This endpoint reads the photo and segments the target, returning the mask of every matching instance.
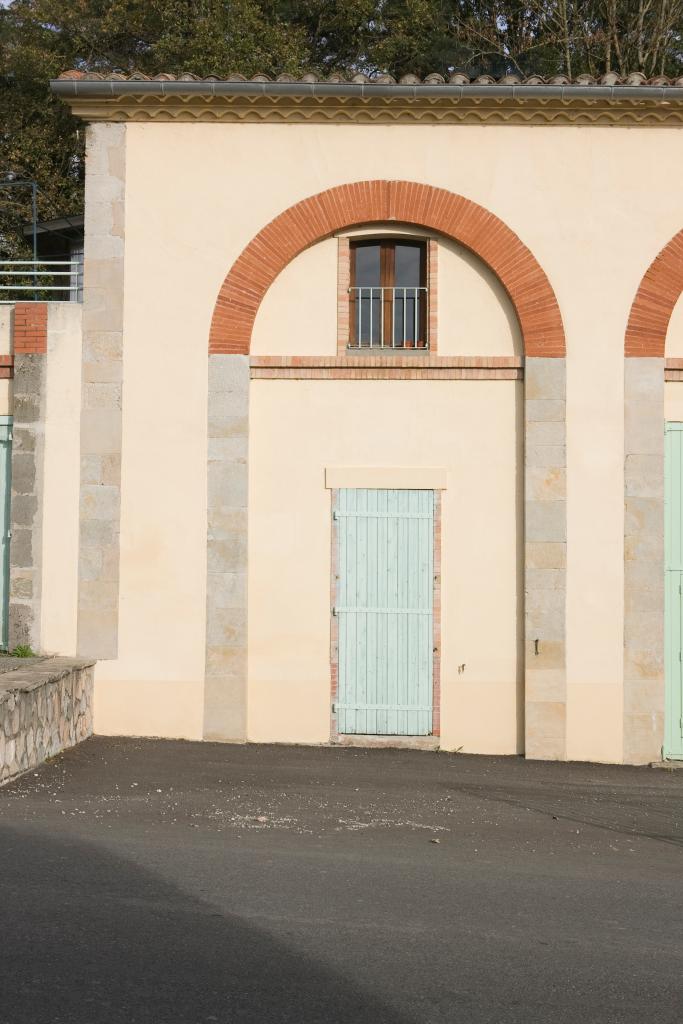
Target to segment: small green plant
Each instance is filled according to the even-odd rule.
[[[19,658],[26,658],[35,657],[35,653],[29,644],[19,644],[11,652],[11,656]]]

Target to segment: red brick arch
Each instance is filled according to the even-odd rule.
[[[334,187],[303,200],[283,212],[262,229],[245,248],[230,270],[222,285],[214,308],[209,343],[209,354],[248,354],[254,321],[263,297],[279,273],[304,249],[336,232],[355,225],[396,221],[431,229],[464,245],[485,262],[500,279],[517,311],[527,356],[561,357],[565,355],[564,329],[556,297],[546,275],[533,255],[512,230],[493,214],[472,201],[446,190],[412,182],[371,180]]]
[[[680,230],[659,253],[649,267],[642,280],[632,306],[625,338],[625,357],[664,357],[666,335],[673,310],[683,290],[683,230]]]

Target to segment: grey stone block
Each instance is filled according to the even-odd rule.
[[[34,592],[33,584],[32,571],[28,571],[14,570],[10,575],[10,598],[20,602],[32,600]]]
[[[82,454],[96,454],[121,453],[122,426],[121,410],[117,409],[88,408],[81,411],[81,428]]]
[[[555,399],[545,400],[541,399],[537,400],[532,400],[525,401],[524,410],[525,419],[527,423],[538,422],[548,422],[559,421],[564,422],[566,418],[566,401],[559,399]]]
[[[102,367],[104,371],[113,373],[117,367],[121,371],[123,358],[122,339],[120,331],[88,331],[83,340],[83,355],[84,367],[98,365]]]
[[[650,649],[661,649],[663,645],[663,614],[661,610],[653,612],[630,610],[626,609],[625,614],[625,648],[643,651]]]
[[[564,400],[566,389],[566,373],[565,358],[549,358],[527,357],[525,361],[525,401],[550,400]]]
[[[12,446],[13,454],[17,452],[34,452],[36,447],[36,437],[34,427],[17,426],[15,421]]]
[[[566,587],[566,570],[563,568],[527,568],[525,572],[525,588],[527,592],[550,590],[560,590],[564,591]]]
[[[9,606],[9,646],[10,650],[19,645],[32,644],[34,636],[34,613],[32,605],[11,600]]]
[[[13,495],[33,495],[36,483],[36,461],[34,453],[14,452],[12,456],[12,489]]]
[[[16,353],[14,367],[15,394],[40,396],[43,389],[43,380],[45,371],[46,355],[40,354]]]
[[[566,498],[566,469],[551,466],[549,467],[527,467],[525,474],[525,498],[529,500],[540,501],[557,500]]]
[[[209,396],[217,393],[221,395],[230,394],[240,398],[246,403],[248,399],[249,387],[249,357],[244,355],[210,355],[208,370],[208,386]],[[248,409],[247,403],[240,414],[246,414]]]
[[[84,407],[88,409],[109,409],[122,410],[122,383],[87,382],[83,388],[83,395]]]
[[[210,507],[221,506],[246,507],[248,499],[248,468],[246,463],[224,463],[210,462],[208,466],[208,503]]]
[[[237,534],[224,538],[209,538],[207,542],[207,566],[209,574],[218,573],[244,573],[247,565],[248,550],[246,534]],[[214,598],[211,592],[208,596],[209,602]]]
[[[38,503],[36,494],[28,493],[30,494],[16,494],[12,496],[11,503],[11,520],[14,528],[19,527],[32,527],[38,510]]]
[[[248,432],[240,436],[209,437],[208,450],[208,456],[209,462],[246,463],[248,456]]]
[[[650,497],[658,499],[661,505],[664,498],[664,458],[662,449],[661,453],[653,455],[635,454],[627,454],[625,458],[625,492],[627,497]]]
[[[543,468],[554,467],[563,469],[566,465],[566,450],[565,446],[544,445],[529,445],[525,446],[525,467],[530,468],[534,467]]]
[[[216,402],[210,402],[208,416],[208,432],[209,438],[248,438],[249,430],[248,416],[231,416],[229,406],[222,407]]]
[[[526,538],[528,542],[566,542],[566,503],[562,501],[526,501],[525,509]]]
[[[98,660],[115,659],[118,653],[118,608],[94,606],[79,602],[78,621],[78,632],[77,645],[80,656],[94,658]]]
[[[20,394],[14,391],[13,410],[14,420],[17,426],[35,424],[40,420],[41,412],[40,398],[36,395],[30,394]]]
[[[227,539],[237,535],[243,536],[246,544],[246,538],[248,530],[248,511],[246,507],[218,506],[208,507],[208,539]]]
[[[566,569],[566,542],[527,542],[525,546],[525,565],[527,570],[536,568],[541,569]]]
[[[10,546],[10,559],[12,568],[32,568],[34,563],[33,558],[33,529],[24,527],[13,528]]]
[[[525,612],[526,636],[531,639],[549,640],[560,641],[565,639],[565,610],[566,600],[564,588],[557,590],[546,589],[538,591],[527,591],[525,598]]]
[[[104,547],[118,547],[119,526],[117,522],[102,520],[81,520],[79,530],[80,544],[81,548],[90,546],[100,549]]]
[[[642,529],[625,535],[624,542],[624,554],[625,562],[636,561],[641,561],[657,567],[663,574],[664,545],[662,528],[658,527],[656,531]],[[626,519],[629,523],[633,521],[634,515],[630,510],[631,502],[637,501],[641,507],[648,499],[628,499],[626,509]]]
[[[246,742],[246,689],[245,674],[241,672],[235,675],[217,676],[207,676],[205,683],[204,722],[203,734],[205,739],[211,741]]]
[[[625,502],[625,510],[624,531],[626,537],[638,537],[644,533],[653,538],[664,538],[664,527],[663,504],[661,498],[653,497],[628,497]]]
[[[207,649],[246,647],[247,639],[247,615],[245,607],[237,608],[218,607],[213,601],[207,610]]]
[[[526,426],[525,444],[534,447],[540,445],[553,445],[559,447],[565,446],[565,423],[563,419],[556,421],[542,422],[540,421],[528,422]]]
[[[87,484],[90,485],[98,485],[102,482],[103,474],[103,455],[82,455],[81,462],[81,485]]]
[[[88,485],[84,484],[81,488],[80,508],[82,518],[89,520],[97,519],[118,522],[120,514],[120,488],[116,486]]]
[[[211,595],[211,603],[217,609],[246,609],[247,601],[247,572],[215,572],[209,571],[207,582],[208,590]]]
[[[91,609],[116,611],[118,607],[119,589],[117,579],[111,580],[98,579],[93,581],[82,580],[79,589],[79,603],[81,607]]]

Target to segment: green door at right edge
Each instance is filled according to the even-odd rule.
[[[683,422],[667,422],[665,437],[665,675],[666,685],[664,758],[683,759]]]

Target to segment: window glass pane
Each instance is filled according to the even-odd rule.
[[[355,277],[354,286],[359,287],[379,287],[381,282],[380,277],[380,246],[376,243],[359,245],[355,247]]]
[[[421,276],[423,247],[421,245],[396,243],[395,248],[395,287],[419,287],[421,283]]]

